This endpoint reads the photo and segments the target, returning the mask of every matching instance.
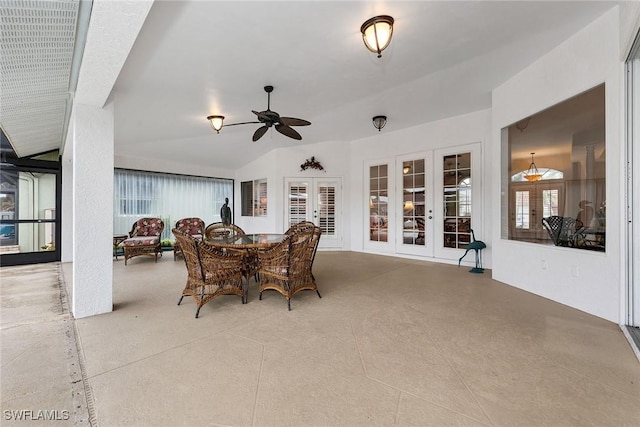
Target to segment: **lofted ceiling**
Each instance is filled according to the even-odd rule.
[[[330,141],[349,141],[379,135],[370,118],[379,114],[389,116],[384,133],[490,107],[492,90],[617,4],[609,1],[522,1],[504,2],[482,1],[398,1],[376,2],[355,1],[156,1],[152,7],[110,94],[115,113],[115,155],[149,159],[170,160],[197,165],[235,169],[276,148]],[[4,36],[8,28],[3,13],[1,125],[20,156],[62,147],[66,125],[62,113],[44,122],[34,102],[22,107],[22,98],[35,90],[28,79],[34,68],[57,65],[69,67],[49,44],[55,34],[42,30],[39,41],[28,37],[33,26],[24,29],[9,46]],[[303,141],[296,141],[271,130],[256,143],[250,139],[259,125],[229,126],[216,135],[206,120],[206,115],[224,114],[226,123],[255,121],[253,110],[262,111],[268,106],[264,85],[274,85],[270,108],[282,115],[309,119],[311,126],[297,128]],[[383,14],[395,17],[393,40],[380,59],[365,49],[359,27],[366,19]],[[5,63],[4,53],[10,46],[12,52],[30,52],[35,46],[42,53],[23,59],[31,64],[30,69]],[[47,91],[48,79],[41,76],[43,86],[36,99],[46,102],[58,99]],[[8,112],[20,108],[28,113],[19,127]],[[2,8],[8,2],[26,7],[39,1],[1,0]],[[35,144],[34,128],[50,137]],[[9,97],[4,81],[15,82]]]

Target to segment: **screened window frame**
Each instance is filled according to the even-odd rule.
[[[229,198],[229,205],[233,212],[235,188],[235,180],[228,178],[212,177],[119,168],[114,168],[114,190],[113,198],[114,234],[127,234],[136,220],[145,217],[160,217],[165,223],[162,238],[173,240],[172,229],[178,219],[189,217],[197,217],[202,219],[206,224],[221,221],[220,209],[224,203],[225,196]],[[133,179],[133,176],[149,180],[148,185],[140,185],[132,184],[137,190],[144,189],[154,194],[143,194],[139,198],[132,192],[123,191],[119,184],[122,179]],[[148,208],[125,212],[125,205],[121,200],[130,201],[132,206],[141,201],[150,203]],[[191,190],[195,191],[193,195],[186,193]]]

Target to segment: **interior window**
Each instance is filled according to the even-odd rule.
[[[509,225],[503,228],[503,238],[514,240],[586,250],[604,251],[606,247],[606,166],[605,119],[605,85],[602,84],[583,93],[516,122],[503,129],[503,147],[508,151],[502,173],[511,179],[503,179],[503,192],[508,195],[507,206],[503,206],[503,222]]]

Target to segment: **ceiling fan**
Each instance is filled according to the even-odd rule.
[[[225,126],[232,126],[248,124],[264,124],[256,130],[253,135],[252,140],[257,141],[264,135],[269,128],[274,127],[280,133],[286,136],[300,141],[303,137],[295,130],[290,126],[307,126],[311,124],[309,121],[297,118],[280,116],[277,112],[270,110],[270,95],[275,87],[269,85],[263,88],[268,95],[268,102],[267,109],[259,112],[254,110],[251,111],[256,115],[258,121],[235,123],[224,125]],[[206,117],[211,123],[211,125],[218,133],[223,125],[224,116],[215,115]]]

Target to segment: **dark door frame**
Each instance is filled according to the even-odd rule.
[[[7,254],[0,255],[0,266],[7,266],[33,264],[60,261],[61,257],[61,204],[62,180],[61,161],[52,161],[40,160],[29,158],[12,158],[5,156],[2,160],[2,169],[18,172],[34,172],[54,174],[56,177],[56,211],[55,218],[51,220],[41,219],[24,219],[0,220],[0,224],[13,224],[17,227],[20,224],[34,224],[53,223],[55,231],[55,250]]]

